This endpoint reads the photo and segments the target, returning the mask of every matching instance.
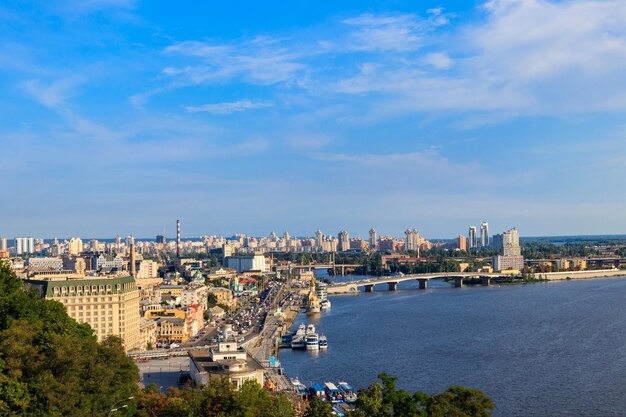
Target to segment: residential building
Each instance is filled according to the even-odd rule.
[[[34,238],[30,237],[15,237],[14,240],[14,250],[16,255],[29,254],[34,253],[35,251]]]
[[[519,234],[517,229],[513,228],[499,235],[495,235],[493,240],[494,246],[501,254],[494,257],[493,260],[493,267],[495,271],[512,270],[523,271],[524,264],[524,260],[521,254],[521,247],[519,241]]]
[[[377,248],[377,233],[375,229],[373,228],[372,227],[369,231],[369,245],[371,250],[376,250]]]
[[[482,247],[486,247],[490,245],[489,232],[488,223],[484,221],[482,221],[480,227],[480,246]]]
[[[461,235],[459,235],[456,242],[456,246],[459,250],[464,251],[468,250],[467,249],[467,241],[465,236]]]
[[[60,302],[64,305],[68,315],[78,322],[89,324],[100,342],[108,336],[114,335],[121,337],[126,351],[141,348],[140,327],[139,293],[133,277],[92,277],[81,279],[70,279],[60,276],[46,280],[34,279],[26,280],[26,283],[39,292],[42,297]]]
[[[405,251],[417,251],[419,256],[420,245],[425,241],[421,236],[418,230],[414,229],[407,229],[405,232]]]
[[[83,252],[83,243],[81,239],[77,237],[72,237],[69,242],[67,247],[67,251],[69,255],[78,255]]]
[[[344,230],[345,231],[340,231],[338,234],[338,243],[337,250],[341,252],[348,251],[350,248],[350,241],[348,232]]]
[[[469,248],[474,248],[478,246],[477,237],[477,230],[475,226],[471,226],[470,228],[469,226],[468,237],[468,242]]]

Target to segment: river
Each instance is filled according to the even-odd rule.
[[[626,416],[626,278],[609,278],[521,285],[454,288],[440,280],[429,281],[429,290],[419,290],[414,282],[401,283],[396,292],[389,292],[383,284],[373,292],[330,297],[332,309],[312,318],[300,313],[294,324],[294,329],[301,323],[315,323],[319,333],[328,336],[328,351],[315,354],[304,351],[281,350],[279,358],[288,376],[299,377],[303,383],[346,380],[356,388],[365,387],[375,381],[378,373],[385,372],[398,378],[398,387],[412,391],[441,392],[451,385],[461,385],[480,389],[492,398],[496,407],[494,416]]]

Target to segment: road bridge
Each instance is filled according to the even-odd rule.
[[[419,282],[419,289],[426,289],[428,285],[428,281],[432,279],[453,278],[455,287],[462,287],[464,280],[480,278],[482,285],[490,285],[493,278],[507,277],[511,274],[492,273],[456,272],[449,272],[447,273],[411,274],[392,276],[386,276],[361,280],[330,284],[327,289],[327,294],[356,293],[360,287],[364,288],[365,292],[372,292],[375,285],[387,284],[390,291],[396,291],[398,283],[406,281],[415,280]]]

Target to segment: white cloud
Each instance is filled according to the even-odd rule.
[[[414,15],[384,16],[367,14],[344,20],[343,23],[356,28],[350,35],[349,40],[349,48],[362,51],[409,51],[417,49],[422,46],[422,37],[427,25]]]
[[[213,114],[228,114],[240,112],[248,110],[270,107],[272,104],[268,102],[261,101],[241,100],[239,101],[207,104],[196,106],[184,106],[185,109],[190,112],[205,112]]]

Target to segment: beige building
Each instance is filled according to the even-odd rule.
[[[242,348],[238,346],[236,341],[232,340],[228,340],[219,343],[217,348],[213,348],[202,351],[190,351],[190,370],[191,376],[197,385],[207,384],[216,379],[228,379],[236,390],[241,388],[244,382],[249,380],[253,380],[263,386],[264,382],[264,378],[263,367]]]
[[[208,292],[215,295],[218,304],[223,304],[232,307],[236,306],[236,301],[233,297],[232,291],[229,289],[221,287],[213,287],[208,289]]]
[[[71,255],[79,255],[83,250],[83,243],[81,239],[77,237],[72,237],[74,238],[71,238],[68,244],[68,253]]]
[[[151,319],[141,318],[140,325],[140,345],[142,349],[146,349],[149,347],[155,348],[158,338],[158,327],[156,321]]]
[[[48,279],[31,279],[26,281],[32,288],[38,291],[42,297],[60,302],[64,305],[69,316],[80,323],[86,323],[90,325],[99,341],[109,336],[118,336],[122,339],[126,351],[141,348],[140,327],[139,293],[133,277],[91,277],[79,279],[67,279],[67,277],[57,276]]]

